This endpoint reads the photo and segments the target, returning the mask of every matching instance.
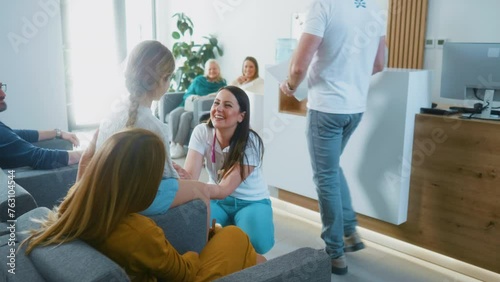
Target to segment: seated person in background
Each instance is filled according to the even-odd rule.
[[[193,113],[184,109],[186,98],[192,95],[205,96],[218,91],[221,87],[226,86],[226,80],[222,78],[219,65],[215,59],[210,59],[205,64],[204,75],[197,76],[192,82],[183,97],[183,100],[177,109],[175,109],[169,113],[169,119],[168,123],[171,130],[171,145],[170,150],[173,158],[181,158],[185,156],[184,150],[183,146],[188,142],[193,117]]]
[[[75,146],[79,146],[79,140],[75,134],[69,133],[58,129],[45,131],[29,130],[14,130],[0,121],[0,165],[3,169],[29,166],[35,169],[50,169],[57,168],[78,163],[82,152],[80,151],[69,151],[40,148],[31,143],[50,139],[58,138],[70,141]],[[0,112],[6,111],[7,107],[5,100],[6,96],[6,84],[0,82]]]
[[[30,236],[22,243],[27,244],[26,253],[29,254],[36,246],[55,245],[79,239],[89,244],[124,268],[133,281],[211,281],[266,260],[262,257],[257,255],[248,238],[239,228],[233,227],[217,229],[200,254],[193,252],[179,254],[165,237],[163,230],[152,220],[137,213],[147,207],[153,202],[161,180],[167,154],[161,138],[154,133],[143,129],[135,128],[117,133],[110,137],[90,160],[76,184],[77,188],[72,190],[58,207],[54,208],[46,219],[38,219],[42,222],[40,229],[32,231]]]
[[[231,85],[237,86],[243,89],[243,90],[252,92],[258,94],[264,94],[264,79],[259,77],[259,69],[257,61],[254,57],[249,56],[244,59],[242,69],[242,75],[240,76],[231,83]]]
[[[168,126],[160,121],[152,114],[151,107],[153,100],[158,101],[169,87],[170,78],[175,68],[175,61],[169,49],[157,41],[148,40],[140,43],[134,48],[129,56],[125,72],[125,82],[128,93],[128,99],[115,105],[114,110],[108,117],[101,122],[97,139],[97,150],[113,134],[126,128],[134,127],[146,129],[155,133],[162,138],[165,145],[166,155],[163,175],[157,195],[152,205],[142,213],[146,215],[164,214],[168,209],[198,198],[205,202],[209,209],[209,196],[206,184],[197,181],[179,180],[178,175],[174,168],[168,152],[169,137]]]
[[[210,200],[212,217],[222,226],[235,225],[247,233],[257,253],[263,254],[269,251],[274,245],[274,232],[273,215],[268,187],[262,172],[263,144],[261,139],[257,133],[249,128],[250,112],[248,96],[243,90],[235,86],[226,86],[219,91],[210,112],[210,120],[205,124],[201,124],[195,127],[192,133],[184,169],[178,166],[176,168],[182,177],[195,179],[199,178],[204,162],[210,179],[210,183],[219,183],[210,187],[210,197],[218,200]]]

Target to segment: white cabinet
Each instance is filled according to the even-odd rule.
[[[407,215],[410,180],[413,135],[415,114],[419,112],[420,107],[430,107],[430,72],[425,70],[388,69],[372,77],[368,99],[368,106],[362,121],[352,136],[341,158],[341,164],[349,184],[355,210],[359,213],[394,224],[400,224],[406,221]],[[306,117],[277,112],[279,108],[278,80],[273,78],[272,74],[266,73],[266,80],[264,100],[264,123],[261,135],[265,143],[264,172],[269,185],[317,200],[305,135],[306,125]]]

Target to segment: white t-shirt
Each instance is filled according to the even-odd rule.
[[[269,192],[268,187],[263,175],[261,166],[260,151],[258,147],[258,142],[254,134],[250,133],[249,141],[245,150],[246,157],[243,161],[244,165],[254,166],[254,170],[236,189],[231,195],[236,198],[251,201],[255,201],[269,198]],[[189,148],[198,152],[204,156],[206,164],[206,168],[209,176],[209,183],[217,183],[218,175],[217,173],[222,167],[225,157],[229,151],[229,147],[222,149],[219,143],[215,141],[215,163],[212,162],[212,152],[215,130],[206,124],[198,124],[193,130],[189,144]]]
[[[305,22],[304,32],[310,34],[318,36],[323,38],[322,42],[314,55],[307,74],[309,88],[308,97],[308,108],[322,112],[344,114],[360,113],[366,111],[366,100],[374,63],[381,36],[385,36],[387,13],[379,8],[375,0],[350,1],[338,0],[315,0],[312,4]]]
[[[134,127],[148,130],[155,133],[163,140],[167,154],[165,162],[164,172],[163,176],[167,178],[173,177],[174,178],[180,178],[173,167],[169,151],[169,131],[167,125],[163,123],[152,114],[151,109],[143,106],[138,107],[137,119]],[[119,131],[125,129],[128,118],[128,111],[130,103],[126,100],[121,100],[113,106],[111,113],[108,117],[102,120],[100,124],[98,138],[96,146],[98,150],[102,145],[110,136]]]

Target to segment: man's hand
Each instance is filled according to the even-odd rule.
[[[291,89],[288,83],[288,80],[285,80],[281,82],[280,87],[281,92],[287,96],[291,97],[294,96],[296,89]]]
[[[76,147],[80,145],[80,142],[78,138],[75,134],[63,131],[61,131],[61,139],[63,139],[69,141]]]

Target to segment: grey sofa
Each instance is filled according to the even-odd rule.
[[[37,204],[33,197],[20,185],[14,182],[12,175],[9,171],[5,172],[0,169],[0,235],[7,233],[7,221],[15,219],[25,213],[37,207]]]
[[[130,281],[125,272],[115,263],[82,241],[78,240],[57,246],[52,246],[36,248],[30,256],[26,256],[22,248],[18,250],[20,242],[27,237],[25,231],[38,227],[32,218],[40,218],[46,215],[49,210],[45,207],[36,207],[35,200],[21,186],[16,184],[16,204],[15,209],[18,221],[13,222],[4,217],[1,222],[0,245],[0,256],[8,259],[6,263],[0,264],[0,277],[6,277],[5,281],[99,281]],[[217,281],[250,281],[254,282],[267,281],[330,281],[330,258],[322,251],[309,248],[302,248],[295,251],[269,261],[222,278]],[[200,200],[195,200],[172,209],[164,215],[151,217],[164,231],[170,243],[181,253],[192,250],[200,253],[206,242],[206,205]],[[0,177],[0,191],[8,190],[8,176]],[[0,199],[1,213],[5,212],[4,208],[8,198],[7,193],[2,193]],[[15,230],[8,228],[15,225]]]
[[[182,100],[184,92],[168,92],[162,96],[158,103],[158,118],[164,123],[168,123],[168,114],[173,110],[178,107]],[[191,130],[200,123],[200,118],[209,112],[214,100],[214,97],[201,97],[194,101],[193,120],[191,126]]]
[[[78,167],[78,163],[70,166],[47,170],[36,170],[29,167],[23,167],[11,169],[14,173],[16,183],[25,189],[35,198],[37,205],[51,208],[59,203],[61,199],[65,196],[70,187],[75,183]],[[53,139],[34,143],[36,146],[49,149],[72,150],[73,146],[69,141],[58,139]],[[4,169],[6,174],[8,170]]]
[[[7,281],[62,281],[129,281],[128,277],[122,268],[83,241],[77,240],[61,245],[35,248],[29,256],[24,255],[24,246],[15,255],[15,274],[9,273],[13,266],[5,263],[0,266],[0,277],[7,277]],[[200,215],[207,213],[203,201],[197,200],[175,208],[164,215],[152,217],[164,230],[169,241],[181,253],[191,250],[199,252],[205,244],[206,220]],[[39,225],[30,218],[40,218],[45,216],[50,210],[44,207],[40,207],[23,214],[17,219],[15,236],[8,234],[0,235],[0,255],[5,258],[10,254],[9,238],[15,237],[16,243],[16,249],[27,236],[23,231],[35,228]],[[193,234],[201,234],[201,236],[193,236]],[[205,212],[200,211],[203,207]],[[199,212],[199,216],[195,216]]]

